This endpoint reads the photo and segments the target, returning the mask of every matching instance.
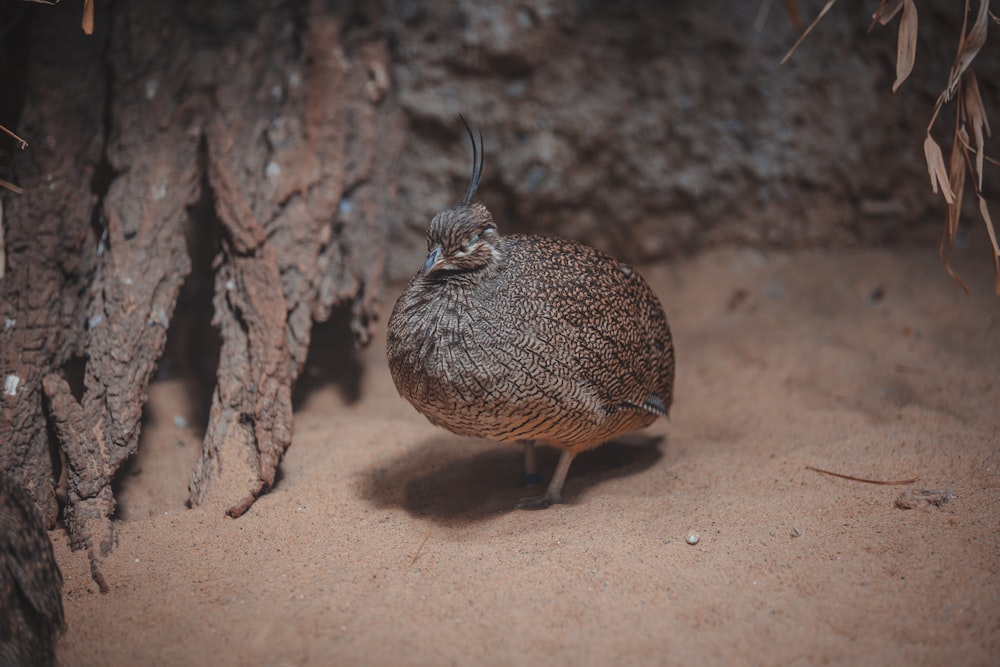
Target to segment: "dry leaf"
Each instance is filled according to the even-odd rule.
[[[785,56],[781,59],[780,64],[784,64],[791,56],[809,34],[832,7],[835,4],[836,0],[828,0],[818,15],[800,36]]]
[[[966,174],[965,152],[965,144],[962,138],[966,136],[964,129],[960,128],[955,134],[950,158],[949,171],[949,181],[952,191],[955,196],[955,201],[947,206],[947,230],[949,243],[953,242],[956,235],[961,214],[961,206],[963,197]]]
[[[978,101],[978,105],[982,111],[981,114],[986,137],[991,137],[991,129],[985,111],[985,106],[982,101],[979,91],[978,80],[975,74],[972,70],[969,70],[967,76],[974,88],[973,93]]]
[[[973,132],[975,140],[977,191],[982,191],[984,157],[984,136],[990,136],[990,130],[985,109],[980,94],[977,80],[973,71],[968,69],[965,76],[964,93],[964,115]]]
[[[993,252],[994,284],[995,294],[1000,297],[1000,246],[998,242],[995,230],[990,216],[985,198],[980,194],[978,194],[980,214],[986,226],[992,247]]]
[[[894,94],[913,70],[915,58],[918,22],[918,14],[913,0],[904,0],[902,16],[900,22],[898,36],[896,70],[896,79],[891,88]]]
[[[888,24],[903,7],[903,0],[881,0],[879,6],[873,16],[873,21],[877,21],[884,26]]]
[[[947,252],[951,245],[948,239],[947,228],[942,233],[939,245],[939,256],[948,274],[953,280],[966,294],[970,294],[970,290],[964,281],[952,267],[947,257]]]
[[[942,93],[948,99],[954,96],[962,76],[985,42],[986,37],[989,0],[980,0],[979,11],[975,22],[968,34],[963,36],[960,42],[958,54],[952,68],[946,90]]]
[[[82,29],[86,35],[92,35],[94,27],[94,0],[84,0],[84,5],[82,23]]]
[[[949,205],[955,203],[955,198],[950,186],[948,174],[944,164],[943,155],[940,147],[934,139],[928,133],[924,143],[924,152],[932,187],[932,191],[936,194],[939,186],[946,201]]]

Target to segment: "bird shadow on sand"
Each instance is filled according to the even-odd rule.
[[[559,452],[549,447],[538,447],[538,471],[544,482],[539,486],[525,487],[522,483],[524,456],[522,447],[466,438],[444,436],[429,439],[410,450],[363,472],[359,490],[361,496],[377,507],[401,507],[413,515],[445,523],[480,521],[513,510],[522,497],[543,493],[556,465]],[[664,437],[642,434],[630,434],[578,455],[573,463],[563,490],[564,502],[574,504],[595,487],[608,480],[637,474],[653,466],[663,455],[661,448]]]

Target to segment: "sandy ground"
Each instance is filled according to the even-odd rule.
[[[318,383],[299,402],[295,436],[276,488],[239,520],[185,506],[187,477],[199,448],[198,427],[177,425],[175,417],[196,421],[196,409],[180,381],[154,384],[140,453],[120,487],[119,546],[103,568],[112,590],[101,596],[89,577],[85,554],[70,552],[64,533],[52,532],[64,578],[68,631],[58,650],[63,665],[540,664],[572,665],[727,664],[999,664],[1000,637],[1000,301],[991,295],[988,254],[978,242],[955,256],[974,292],[967,298],[945,275],[930,244],[901,250],[780,253],[727,249],[643,271],[665,303],[675,336],[678,373],[672,419],[577,459],[565,488],[567,504],[536,513],[511,510],[521,495],[519,449],[458,437],[432,427],[395,393],[384,359],[384,337],[363,353],[361,382]],[[946,505],[899,509],[894,501],[905,489],[948,492]],[[914,483],[880,485],[827,477],[807,465],[867,478]],[[541,459],[546,476],[556,461],[552,454]]]

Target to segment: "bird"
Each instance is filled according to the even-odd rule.
[[[65,629],[64,613],[62,601],[62,576],[55,559],[52,545],[32,502],[16,483],[0,473],[0,665],[56,665],[55,642]]]
[[[673,396],[675,362],[671,332],[663,306],[651,287],[633,267],[586,244],[556,236],[501,234],[489,210],[476,197],[484,166],[483,134],[479,132],[479,145],[465,118],[461,118],[472,145],[472,175],[463,201],[436,214],[427,226],[427,259],[397,299],[387,324],[386,349],[389,369],[398,392],[433,424],[460,435],[525,445],[525,480],[538,481],[534,446],[546,444],[562,452],[545,493],[521,499],[517,509],[540,509],[563,502],[562,490],[571,464],[579,453],[668,416]]]

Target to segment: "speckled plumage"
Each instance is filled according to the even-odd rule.
[[[671,337],[663,307],[644,279],[629,266],[588,246],[561,238],[519,235],[500,236],[489,212],[481,203],[472,201],[479,173],[477,168],[464,203],[436,215],[428,229],[428,261],[397,300],[389,321],[387,347],[390,370],[398,391],[433,423],[456,433],[504,442],[533,441],[555,446],[565,452],[547,493],[523,505],[536,508],[560,501],[563,478],[574,455],[619,435],[651,424],[658,415],[666,416],[672,400],[674,361]]]
[[[62,597],[62,577],[55,560],[51,543],[36,511],[19,487],[0,474],[0,666],[17,665],[55,665],[55,641],[64,628]]]

